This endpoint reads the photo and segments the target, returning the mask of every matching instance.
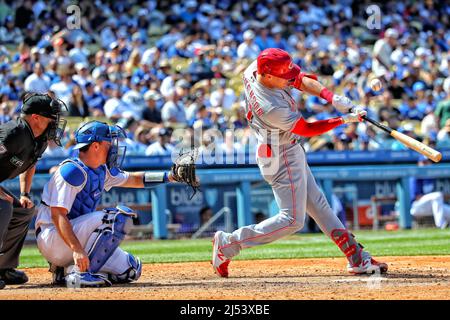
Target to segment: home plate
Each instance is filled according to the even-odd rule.
[[[338,283],[355,282],[366,282],[383,281],[387,281],[390,279],[378,276],[369,276],[371,277],[361,278],[353,278],[337,279],[332,281]]]

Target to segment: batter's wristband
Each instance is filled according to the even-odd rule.
[[[332,101],[334,93],[330,91],[330,90],[325,87],[321,90],[320,95],[320,97],[326,100],[327,102],[332,103]]]
[[[152,187],[156,185],[157,184],[168,182],[168,176],[167,172],[153,172],[146,171],[144,174],[143,179],[144,187]]]

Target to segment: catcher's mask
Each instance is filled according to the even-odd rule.
[[[124,159],[126,154],[126,146],[120,146],[119,144],[120,140],[126,138],[126,133],[122,128],[116,125],[108,125],[107,123],[96,121],[90,121],[83,125],[76,131],[75,136],[77,144],[75,145],[74,149],[79,149],[92,143],[93,142],[97,142],[106,141],[111,143],[108,154],[107,161],[106,163],[109,169],[116,168],[121,168]]]
[[[35,93],[31,93],[24,96],[21,112],[23,114],[37,114],[53,120],[48,126],[45,132],[48,140],[53,140],[58,146],[62,146],[61,142],[65,129],[67,123],[66,119],[61,118],[61,113],[64,108],[67,112],[67,107],[63,101],[54,97],[54,95],[49,93],[45,94]]]

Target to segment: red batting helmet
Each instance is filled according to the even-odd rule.
[[[288,80],[295,78],[300,72],[300,67],[294,63],[290,55],[286,51],[276,48],[269,48],[262,51],[259,55],[257,59],[257,70],[259,74],[269,74],[281,78]]]

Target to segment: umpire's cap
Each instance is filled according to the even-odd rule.
[[[54,100],[47,94],[38,94],[34,93],[34,94],[27,95],[24,97],[23,104],[21,109],[21,113],[26,114],[37,114],[49,118],[56,120],[58,116],[61,112],[61,105],[58,100]]]
[[[269,48],[262,51],[259,55],[257,59],[257,70],[259,74],[269,74],[283,79],[290,80],[297,77],[300,72],[300,67],[294,63],[290,55],[286,51],[276,48]]]

